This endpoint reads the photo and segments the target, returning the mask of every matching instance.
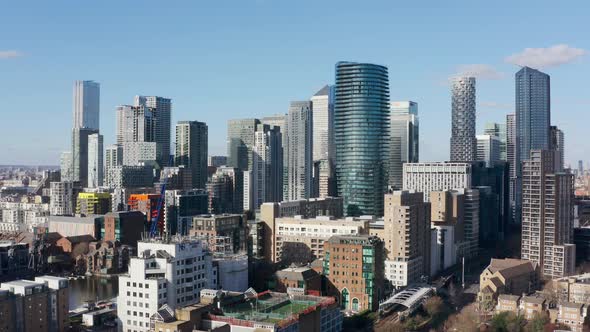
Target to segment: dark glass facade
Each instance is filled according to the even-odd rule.
[[[348,216],[369,215],[383,215],[383,205],[387,182],[387,161],[389,149],[389,135],[390,125],[388,69],[383,66],[371,64],[346,62],[338,62],[336,66],[336,77],[334,111],[334,122],[336,153],[336,170],[338,193],[344,199],[344,211]]]

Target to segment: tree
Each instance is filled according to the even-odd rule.
[[[544,330],[545,325],[549,322],[549,318],[547,314],[545,313],[540,314],[536,312],[535,312],[533,317],[528,323],[525,330],[528,332],[543,332]]]
[[[425,301],[423,305],[423,307],[426,312],[431,318],[436,316],[440,314],[443,310],[444,309],[444,305],[443,301],[440,297],[436,296],[434,296]]]
[[[505,311],[506,312],[501,312],[493,316],[491,320],[491,326],[493,331],[504,332],[518,332],[522,331],[525,321],[523,317],[519,315],[515,315],[514,313]]]
[[[450,317],[447,321],[444,326],[444,331],[450,331],[473,332],[478,331],[479,329],[478,317],[475,311],[474,305],[473,304],[464,308],[457,314]]]

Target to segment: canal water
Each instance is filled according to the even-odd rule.
[[[69,304],[70,310],[77,308],[83,305],[85,301],[92,301],[109,300],[118,296],[118,278],[116,277],[109,278],[101,277],[96,277],[87,277],[83,279],[73,280],[69,280]]]

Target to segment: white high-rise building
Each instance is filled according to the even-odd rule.
[[[170,157],[171,141],[171,120],[172,106],[171,99],[155,96],[135,96],[135,106],[143,106],[148,107],[153,111],[154,125],[154,137],[153,141],[157,143],[161,149],[158,160],[159,164],[163,167],[168,165]]]
[[[75,81],[73,91],[73,129],[84,128],[99,130],[99,120],[100,98],[100,87],[99,83],[92,81]]]
[[[403,174],[403,163],[414,163],[419,161],[419,131],[418,108],[418,103],[411,101],[396,101],[390,103],[391,124],[390,131],[391,142],[390,146],[391,150],[391,155],[389,177],[389,185],[396,189],[401,189],[403,182],[402,176]]]
[[[88,136],[88,188],[95,188],[103,186],[104,176],[104,171],[103,136],[97,133]]]
[[[63,181],[59,182],[50,182],[50,215],[73,215],[75,211],[75,199],[74,186],[73,182],[67,181]]]
[[[327,85],[321,89],[311,98],[313,118],[313,160],[316,161],[327,159],[331,160],[334,156],[334,137],[333,128],[334,122],[333,118],[334,114],[333,103],[333,86]]]
[[[72,181],[73,179],[73,165],[72,152],[70,151],[63,151],[60,157],[60,166],[61,180],[64,181]]]
[[[130,259],[128,274],[119,276],[119,295],[117,301],[117,314],[121,322],[123,331],[150,331],[150,317],[165,304],[172,309],[200,302],[200,291],[205,288],[217,288],[211,284],[214,279],[211,255],[203,247],[202,241],[176,238],[168,240],[152,239],[138,242],[137,256]]]
[[[111,167],[119,166],[122,165],[122,147],[117,145],[111,145],[105,148],[105,169]]]
[[[306,199],[311,197],[313,186],[313,119],[312,115],[311,102],[307,101],[295,101],[291,103],[287,119],[286,151],[287,157],[287,180],[286,193],[283,200],[293,200]]]
[[[481,161],[485,161],[487,167],[492,167],[496,164],[501,161],[501,142],[498,136],[489,135],[477,135],[477,160]]]
[[[467,162],[476,160],[476,147],[477,143],[476,138],[476,81],[474,77],[457,77],[452,80],[452,130],[450,144],[450,161]]]

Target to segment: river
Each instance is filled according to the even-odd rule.
[[[69,280],[69,306],[71,310],[81,306],[85,301],[92,300],[94,301],[99,300],[109,300],[117,296],[118,296],[118,278],[116,277],[111,278],[97,277],[87,277],[83,279],[73,280]]]

